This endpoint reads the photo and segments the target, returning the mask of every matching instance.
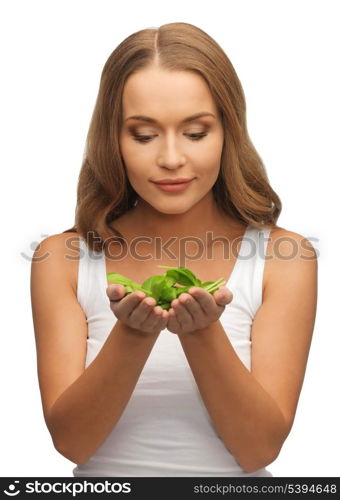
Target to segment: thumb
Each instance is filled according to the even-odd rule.
[[[125,288],[123,285],[119,284],[114,284],[109,286],[108,285],[106,292],[110,300],[120,300],[125,294]]]
[[[221,287],[221,288],[217,290],[214,294],[215,299],[218,304],[223,306],[228,304],[232,301],[233,297],[233,295],[231,291],[225,287]]]

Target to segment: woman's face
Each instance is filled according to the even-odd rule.
[[[120,135],[120,145],[129,181],[143,204],[143,200],[160,212],[168,214],[177,214],[184,213],[205,197],[213,198],[211,190],[218,176],[224,139],[223,128],[214,102],[208,86],[204,79],[196,73],[185,71],[170,71],[153,67],[135,73],[127,79],[123,94],[123,123]],[[184,191],[170,192],[161,190],[153,181],[177,178],[193,179]],[[193,115],[202,114],[206,115],[189,119]]]

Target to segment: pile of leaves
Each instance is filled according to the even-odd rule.
[[[117,273],[107,273],[107,281],[117,284],[122,284],[125,288],[126,294],[139,290],[154,298],[157,305],[167,310],[171,308],[171,302],[182,294],[186,292],[193,286],[202,288],[212,294],[221,286],[227,282],[222,278],[215,281],[211,281],[201,282],[190,269],[183,267],[172,267],[159,265],[156,267],[168,269],[163,275],[155,275],[148,278],[141,284],[139,284],[127,277]]]

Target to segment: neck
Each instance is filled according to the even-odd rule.
[[[192,237],[205,238],[207,232],[222,230],[224,233],[235,229],[235,220],[221,212],[214,201],[210,199],[201,200],[201,201],[185,213],[175,214],[168,214],[157,211],[153,207],[142,200],[138,200],[137,204],[130,212],[131,220],[135,229],[137,234],[151,238],[157,237],[164,239],[171,237],[179,237],[177,238]]]
[[[190,256],[191,261],[194,257],[198,259],[209,249],[213,247],[216,256],[227,247],[230,241],[244,233],[246,224],[220,211],[212,199],[203,199],[186,212],[178,214],[168,214],[157,211],[143,200],[139,200],[136,206],[131,209],[111,224],[122,233],[128,245],[136,245],[138,249],[130,247],[130,251],[142,255],[147,254],[158,255],[157,259],[172,260],[174,255],[180,263],[171,263],[167,265],[178,265],[186,267],[186,259]],[[213,242],[220,239],[218,246]]]

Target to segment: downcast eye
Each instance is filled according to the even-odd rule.
[[[158,136],[145,135],[133,134],[132,136],[134,140],[141,143],[145,143],[150,142],[153,138]],[[194,133],[190,134],[183,134],[192,140],[197,141],[207,136],[207,133]]]
[[[193,134],[186,134],[193,140],[197,140],[201,139],[207,135],[207,133],[195,133]]]
[[[132,135],[133,139],[139,142],[146,143],[144,142],[149,142],[154,136],[135,135]]]

